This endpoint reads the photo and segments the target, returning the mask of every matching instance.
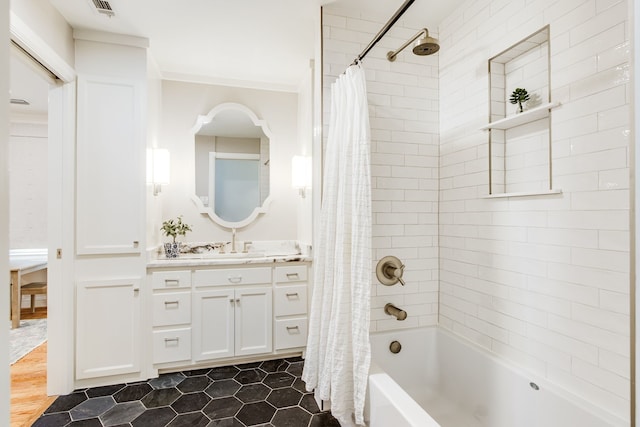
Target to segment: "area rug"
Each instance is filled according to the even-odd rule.
[[[24,320],[20,321],[20,328],[10,329],[10,335],[9,339],[10,343],[10,364],[12,365],[45,341],[47,338],[47,319],[34,319],[32,320]]]

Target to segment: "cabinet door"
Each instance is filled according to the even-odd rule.
[[[78,79],[78,91],[77,95],[78,111],[76,178],[76,234],[78,254],[140,253],[141,249],[139,243],[145,235],[144,224],[144,174],[143,155],[145,144],[141,112],[142,88],[140,82],[103,77],[80,75]]]
[[[235,290],[235,299],[236,303],[235,318],[235,355],[238,356],[272,352],[272,327],[273,322],[272,313],[272,288],[254,287],[256,288],[239,288]]]
[[[233,331],[235,298],[233,289],[224,289],[194,291],[192,307],[193,312],[192,325],[193,359],[196,361],[230,357],[234,355],[234,338]]]
[[[82,379],[140,372],[140,315],[139,278],[127,279],[78,282],[76,300],[76,379]]]

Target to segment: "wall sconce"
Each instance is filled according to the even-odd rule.
[[[312,174],[312,157],[295,155],[292,159],[292,187],[299,190],[299,193],[302,198],[306,198],[306,189],[311,188]]]
[[[153,195],[156,196],[161,192],[161,186],[169,184],[170,172],[170,155],[168,149],[162,149],[154,148],[147,151],[147,182],[153,185]]]

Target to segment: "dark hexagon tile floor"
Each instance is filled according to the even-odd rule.
[[[303,365],[303,358],[291,358],[206,369],[200,369],[162,375],[149,381],[99,387],[77,390],[68,395],[58,397],[39,419],[34,423],[33,427],[262,427],[339,427],[339,423],[327,412],[320,412],[311,392],[306,392],[301,376]]]

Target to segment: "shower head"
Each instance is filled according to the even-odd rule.
[[[427,35],[423,38],[419,38],[415,44],[413,48],[413,53],[420,56],[429,55],[436,53],[440,48],[438,40]]]
[[[387,53],[387,59],[392,62],[395,61],[397,55],[415,40],[417,40],[413,48],[413,53],[421,56],[435,54],[440,48],[438,40],[429,36],[428,29],[424,28],[409,40],[403,44],[400,48],[395,51],[391,51]]]

